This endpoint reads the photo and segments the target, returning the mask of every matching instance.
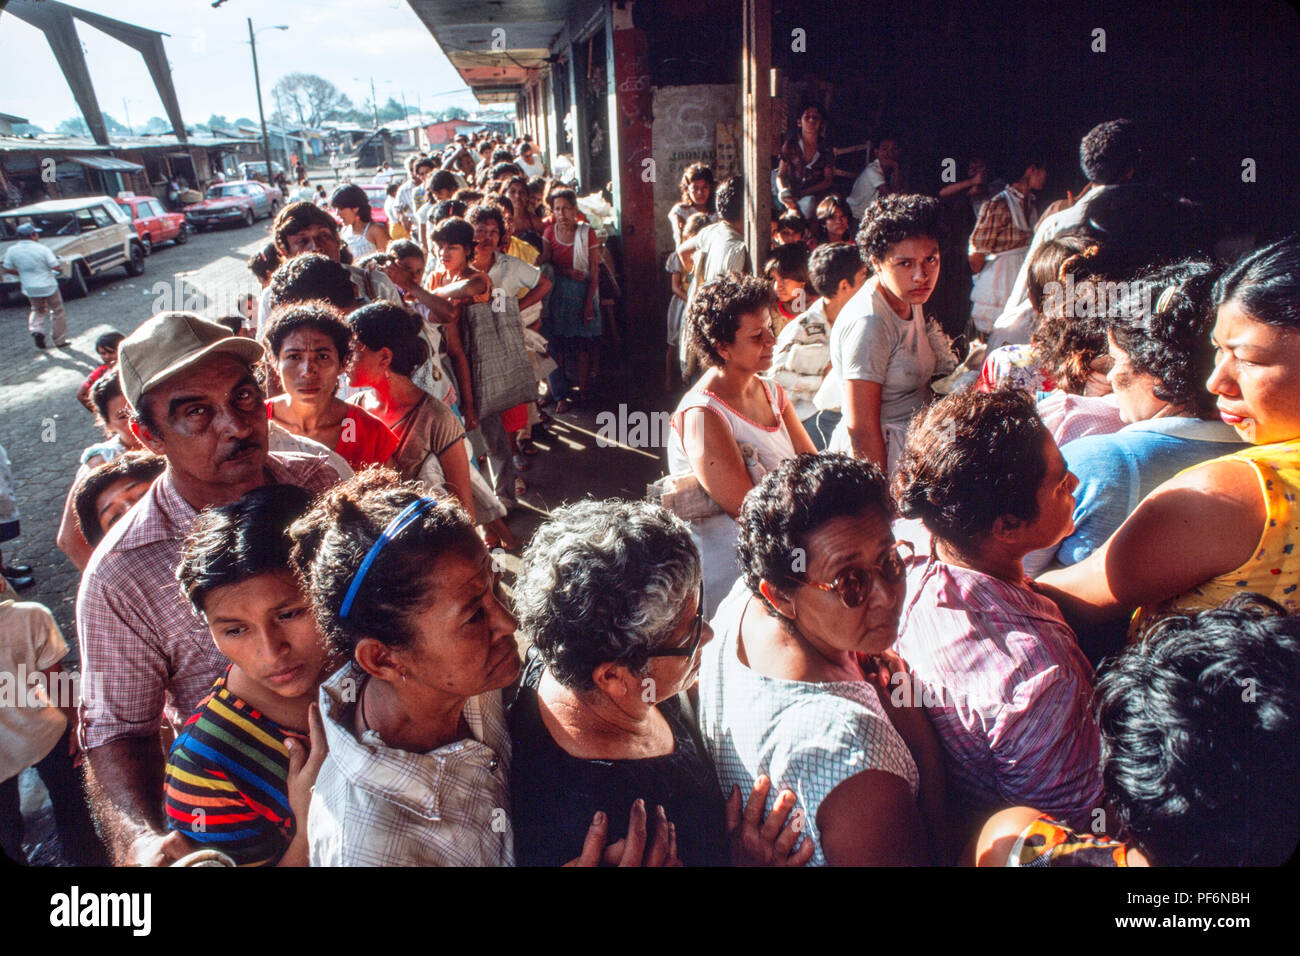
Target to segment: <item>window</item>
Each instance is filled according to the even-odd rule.
[[[111,225],[115,221],[103,207],[98,205],[90,208],[90,211],[93,217],[95,228],[107,226]]]
[[[92,231],[100,226],[90,208],[83,208],[75,211],[74,215],[77,225],[78,231],[82,233]]]
[[[160,217],[164,215],[164,211],[161,207],[157,200],[150,200],[145,204],[148,208],[150,216]]]

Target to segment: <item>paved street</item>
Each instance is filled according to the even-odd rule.
[[[188,244],[162,246],[147,260],[145,275],[128,279],[120,269],[93,284],[87,298],[67,302],[70,349],[37,351],[26,329],[26,304],[0,309],[0,347],[5,357],[0,366],[0,440],[12,461],[22,515],[22,537],[3,546],[7,561],[36,565],[37,585],[22,596],[49,606],[75,650],[74,606],[78,575],[54,543],[64,500],[84,447],[100,438],[92,416],[75,400],[76,387],[98,363],[92,346],[97,336],[113,328],[127,333],[152,312],[166,308],[188,308],[212,319],[232,312],[235,298],[258,287],[243,262],[267,237],[269,219],[249,227],[226,228],[191,236]],[[661,449],[597,448],[594,423],[598,407],[589,407],[556,419],[553,436],[537,442],[549,452],[531,459],[534,466],[523,476],[531,489],[508,522],[520,538],[530,535],[547,509],[581,495],[640,497],[647,482],[660,475]],[[600,406],[616,410],[621,402],[634,412],[662,407],[652,380],[643,389],[623,365],[607,359],[602,377],[606,385]]]
[[[20,596],[51,608],[71,649],[68,664],[76,667],[75,601],[79,572],[55,545],[64,499],[75,475],[82,450],[101,437],[91,415],[75,400],[76,387],[98,363],[93,347],[96,337],[112,328],[127,333],[156,310],[186,308],[212,319],[232,313],[238,296],[258,289],[244,262],[268,237],[269,219],[249,227],[228,228],[192,235],[187,244],[161,246],[147,259],[145,275],[129,279],[121,268],[92,284],[88,297],[67,303],[70,348],[37,351],[27,330],[26,302],[0,309],[0,441],[11,458],[21,514],[22,537],[4,544],[5,560],[35,565],[37,584]],[[601,407],[634,415],[663,407],[653,374],[643,382],[624,364],[607,357],[602,370],[603,392],[594,405],[554,419],[550,436],[539,436],[535,442],[546,452],[531,459],[532,467],[523,475],[530,489],[507,520],[512,532],[524,543],[552,507],[587,494],[603,497],[639,497],[661,472],[662,448],[598,447],[594,420]],[[45,789],[33,771],[26,771],[21,780],[22,810],[28,825],[26,844],[34,864],[56,865],[62,862]],[[651,430],[650,442],[665,438]]]

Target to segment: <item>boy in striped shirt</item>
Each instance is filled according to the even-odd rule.
[[[233,504],[203,512],[185,546],[177,573],[182,592],[208,624],[214,642],[232,662],[186,723],[172,747],[166,769],[164,795],[167,825],[194,843],[224,853],[240,866],[307,866],[306,815],[311,789],[326,751],[325,738],[316,702],[319,685],[332,669],[306,599],[289,567],[288,526],[305,511],[311,496],[297,487],[273,485],[258,488]]]

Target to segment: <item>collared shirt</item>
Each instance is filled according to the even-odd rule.
[[[1080,481],[1075,493],[1074,531],[1057,546],[1025,557],[1025,572],[1033,577],[1048,567],[1053,559],[1065,566],[1079,563],[1100,547],[1119,527],[1151,491],[1186,468],[1245,448],[1236,432],[1224,422],[1185,417],[1165,417],[1133,423],[1111,434],[1089,435],[1066,444],[1060,449],[1070,470]]]
[[[129,513],[111,529],[94,552],[81,580],[77,603],[83,686],[83,719],[84,747],[93,748],[123,737],[156,736],[165,703],[170,699],[179,718],[190,716],[229,662],[217,649],[207,627],[181,595],[175,575],[184,541],[199,512],[180,495],[166,471]],[[272,481],[299,486],[311,492],[320,492],[337,482],[339,476],[324,458],[275,453],[268,455],[266,469]]]
[[[35,240],[23,239],[13,244],[4,255],[2,267],[18,270],[22,293],[30,297],[48,297],[58,291],[57,272],[60,268],[60,261],[49,248]]]
[[[991,255],[1028,246],[1033,236],[1032,225],[1036,217],[1032,198],[1020,196],[1022,220],[1030,228],[1026,229],[1017,226],[1015,214],[1009,205],[1019,195],[1010,186],[1004,191],[984,204],[969,240],[969,251]]]
[[[58,742],[65,732],[68,722],[49,693],[52,688],[60,696],[59,677],[49,682],[33,679],[42,671],[57,665],[68,652],[68,647],[50,611],[39,603],[20,601],[6,580],[0,576],[0,675],[10,683],[9,691],[0,690],[0,781],[6,781],[42,760]]]
[[[321,685],[320,706],[330,750],[319,772],[308,815],[309,854],[311,866],[512,866],[514,861],[509,792],[510,736],[500,689],[468,699],[463,713],[473,736],[420,754],[388,747],[374,730],[366,730],[359,740],[354,733],[355,711],[369,677],[352,661]]]
[[[1098,198],[1107,187],[1094,185],[1071,206],[1040,219],[1035,227],[1026,258],[1022,264],[1001,315],[996,320],[988,342],[989,352],[1003,345],[1027,342],[1033,327],[1033,310],[1028,295],[1028,280],[1029,264],[1040,244],[1058,234],[1087,221],[1086,211],[1091,202]]]
[[[1093,672],[1055,603],[1024,585],[1019,586],[980,572],[950,564],[932,556],[912,567],[899,627],[898,652],[914,671],[914,698],[923,701],[945,753],[951,788],[962,798],[956,810],[979,815],[1009,805],[1033,806],[1078,826],[1087,826],[1101,799],[1100,737],[1090,708]]]

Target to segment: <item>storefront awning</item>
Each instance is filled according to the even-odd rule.
[[[90,168],[103,171],[126,172],[134,172],[143,171],[144,167],[138,164],[110,156],[69,156],[68,160]]]

